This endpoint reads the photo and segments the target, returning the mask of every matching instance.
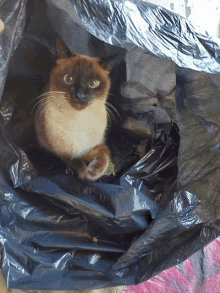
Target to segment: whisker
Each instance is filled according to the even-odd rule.
[[[48,96],[44,98],[37,102],[34,106],[31,112],[31,114],[33,114],[34,109],[38,107],[38,106],[42,104],[44,105],[45,102],[50,102],[55,101],[56,103],[60,101],[60,97],[54,97],[56,96],[48,97]]]
[[[111,121],[115,123],[116,124],[117,124],[116,121],[116,119],[113,113],[110,109],[109,106],[111,106],[116,112],[119,116],[121,120],[121,117],[117,111],[111,104],[107,102],[107,104],[105,101],[105,105],[108,115],[109,113],[109,117],[111,117]],[[104,104],[100,101],[96,100],[96,102],[102,105]]]
[[[112,118],[112,122],[113,120],[116,125],[116,119],[114,115],[110,109],[106,107],[107,111],[111,117]]]
[[[34,106],[31,111],[31,114],[33,114],[35,107],[37,109],[39,105],[41,105],[43,102],[43,100],[39,101],[34,105]]]
[[[36,103],[32,109],[31,114],[33,114],[34,109],[38,107],[40,105],[38,104],[44,103],[44,101],[48,100],[48,97],[46,97],[42,99]]]
[[[113,105],[106,101],[106,103],[105,101],[106,105],[110,106],[118,115],[120,119],[122,119],[119,113]]]
[[[109,123],[109,127],[107,124],[107,127],[108,129],[112,124],[112,118],[110,114],[108,112],[109,108],[108,110],[106,106],[107,121],[107,123],[108,125]],[[97,111],[96,107],[92,104],[91,107],[92,108]],[[102,103],[98,101],[101,105]]]
[[[120,119],[122,119],[119,113],[115,107],[110,103],[106,101],[105,102],[106,108],[108,106],[112,108],[118,115]],[[95,101],[98,102],[101,104],[103,104],[99,101]]]
[[[112,124],[112,122],[111,117],[107,111],[107,115],[109,126],[113,125]]]
[[[65,95],[63,94],[54,94],[56,95],[52,94],[54,95],[51,94],[50,95],[46,95],[46,97],[44,97],[39,101],[37,102],[39,102],[46,99],[57,98],[59,99]]]
[[[64,92],[54,91],[50,91],[45,93],[44,93],[30,101],[28,104],[32,103],[34,100],[38,99],[43,96],[46,95],[48,95],[49,97],[49,95],[57,93],[58,94],[67,94]]]
[[[51,100],[46,100],[39,104],[38,103],[38,107],[36,108],[37,110],[35,115],[37,115],[37,114],[40,110],[44,110],[44,107],[46,103],[53,105],[56,107],[59,106],[61,107],[62,105],[60,101],[58,101],[58,104],[56,100],[57,99],[49,99]]]
[[[118,97],[110,93],[107,94],[115,98],[116,98]]]
[[[40,110],[40,109],[44,110],[44,108],[45,104],[49,101],[45,101],[43,102],[38,104],[36,108],[35,107],[36,112],[35,115],[37,115],[37,114]],[[32,112],[34,110],[33,108]]]
[[[35,115],[37,116],[39,111],[41,110],[40,116],[44,111],[44,108],[42,104],[40,105],[39,106],[36,111]]]

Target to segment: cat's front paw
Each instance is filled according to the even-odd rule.
[[[107,171],[109,163],[109,156],[105,155],[104,154],[101,158],[100,156],[95,157],[93,161],[89,163],[89,164],[84,171],[79,173],[78,176],[82,179],[90,181],[95,181],[105,174],[106,170]]]

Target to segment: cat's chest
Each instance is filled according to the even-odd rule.
[[[71,123],[68,122],[70,122],[68,118],[67,118],[65,122],[65,126],[61,125],[62,129],[66,134],[69,138],[72,135],[82,139],[93,139],[97,136],[99,136],[103,134],[104,130],[106,127],[106,113],[104,109],[103,110],[99,112],[98,109],[93,109],[93,111],[80,111],[83,113],[78,113],[72,117],[71,118]]]
[[[102,142],[104,137],[104,133],[106,128],[107,122],[107,115],[105,106],[100,107],[99,105],[93,105],[83,110],[79,111],[71,111],[59,110],[49,111],[47,117],[47,128],[50,129],[50,137],[53,141],[53,145],[58,149],[62,150],[65,152],[70,153],[77,157],[84,154],[96,145]]]

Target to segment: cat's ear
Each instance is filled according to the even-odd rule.
[[[59,36],[57,36],[56,39],[56,47],[55,45],[56,51],[56,60],[59,61],[57,60],[68,58],[72,56],[76,56],[75,54],[71,53],[71,52],[67,47]]]
[[[109,57],[104,57],[99,59],[99,63],[102,67],[108,71],[111,71],[113,67],[117,62],[118,60],[119,54],[114,54],[116,55],[113,55]]]

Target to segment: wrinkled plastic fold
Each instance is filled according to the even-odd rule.
[[[84,27],[92,34],[101,40],[109,44],[122,47],[129,50],[135,47],[141,48],[146,52],[167,60],[171,60],[181,67],[188,68],[209,73],[219,73],[219,64],[220,42],[218,39],[212,39],[205,30],[193,24],[186,19],[159,6],[143,1],[137,1],[125,0],[121,1],[109,0],[102,0],[98,1],[90,0],[71,0],[67,1],[59,0],[58,1],[48,0],[49,12],[51,16],[59,11],[66,17],[66,23],[70,24],[70,19],[79,25]],[[54,24],[58,29],[59,21],[54,20]],[[59,30],[63,32],[64,27],[60,27]]]

